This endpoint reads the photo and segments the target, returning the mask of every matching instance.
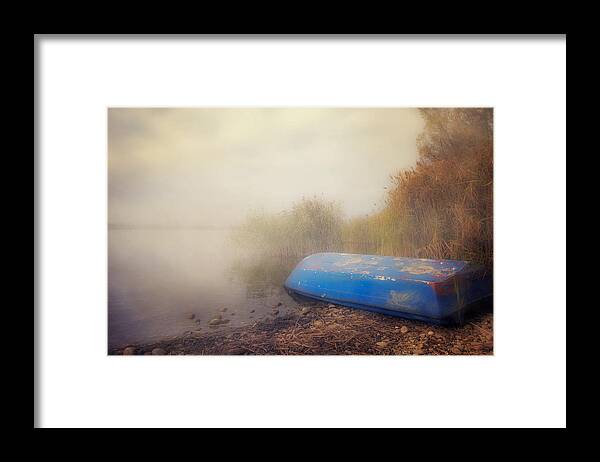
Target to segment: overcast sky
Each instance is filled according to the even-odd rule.
[[[109,223],[228,226],[238,224],[251,210],[281,211],[303,197],[315,196],[339,202],[348,216],[370,213],[381,207],[391,174],[414,165],[416,161],[416,139],[424,124],[416,109],[135,109],[112,108],[108,110]]]

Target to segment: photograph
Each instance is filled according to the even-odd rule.
[[[107,107],[107,164],[108,355],[494,355],[493,267],[494,110],[490,107],[118,107]]]
[[[34,429],[91,428],[199,430],[212,429],[445,429],[566,428],[566,34],[535,35],[387,34],[307,35],[210,34],[34,35]]]

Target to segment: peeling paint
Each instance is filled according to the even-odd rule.
[[[299,265],[290,276],[287,283],[299,292],[319,300],[327,300],[343,305],[377,311],[400,316],[411,314],[420,318],[440,320],[463,308],[466,304],[490,295],[492,289],[491,274],[485,279],[473,279],[473,264],[465,261],[449,260],[438,260],[347,254],[324,253],[314,255],[312,261],[305,261]]]
[[[384,281],[396,281],[396,279],[388,276],[383,276],[379,275],[381,276],[375,276],[374,279]]]
[[[390,301],[389,299],[390,304],[397,306],[405,306],[409,303],[414,300],[415,296],[419,296],[415,292],[409,291],[402,292],[391,290],[390,293]]]
[[[415,264],[403,262],[395,265],[400,271],[416,275],[430,274],[437,277],[442,277],[451,274],[455,271],[455,267],[447,268],[437,268],[431,265],[425,264]]]
[[[334,266],[341,267],[345,267],[350,265],[359,264],[363,262],[363,259],[359,257],[355,257],[344,261],[339,261],[335,263],[334,262]]]

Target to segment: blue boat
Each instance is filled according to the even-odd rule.
[[[338,253],[317,253],[304,258],[286,279],[285,287],[290,294],[312,299],[401,317],[421,320],[441,324],[462,323],[465,311],[475,303],[492,296],[492,274],[483,267],[466,261],[421,259],[385,256]]]

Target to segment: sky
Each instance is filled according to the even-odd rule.
[[[249,213],[257,211],[274,212],[285,210],[303,197],[315,197],[338,202],[348,217],[370,213],[383,207],[386,186],[390,185],[390,175],[415,165],[417,156],[416,139],[424,125],[417,109],[367,108],[354,109],[302,108],[181,108],[169,109],[132,108],[108,108],[108,223],[121,224],[185,226],[231,226],[242,222]]]

